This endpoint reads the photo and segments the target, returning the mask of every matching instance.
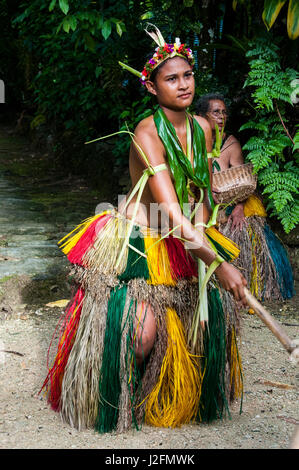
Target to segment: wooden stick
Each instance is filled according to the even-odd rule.
[[[299,348],[296,341],[291,340],[281,326],[245,287],[245,294],[248,304],[256,313],[259,317],[272,332],[275,336],[281,343],[294,360],[299,363]]]
[[[259,383],[263,385],[267,385],[276,387],[284,389],[294,389],[298,388],[294,385],[291,385],[283,383],[266,380],[262,379],[258,379],[255,383]]]

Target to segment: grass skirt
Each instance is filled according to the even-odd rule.
[[[232,230],[231,226],[231,222],[224,218],[223,222],[220,221],[218,228],[220,232],[238,244],[240,248],[240,254],[237,261],[237,266],[240,270],[246,279],[251,292],[260,300],[269,300],[274,299],[281,300],[291,298],[294,294],[294,283],[292,271],[287,252],[278,238],[270,228],[266,221],[266,212],[262,203],[258,197],[254,196],[250,196],[246,201],[244,207],[244,214],[246,218],[246,222],[241,230],[238,229]],[[227,215],[232,209],[226,211]]]
[[[43,387],[47,391],[48,399],[53,409],[60,412],[66,422],[79,429],[94,427],[98,432],[123,431],[132,427],[139,428],[143,422],[154,426],[175,427],[194,421],[210,421],[222,417],[229,408],[230,401],[242,396],[242,368],[236,340],[239,324],[231,295],[221,290],[213,277],[209,282],[208,291],[209,323],[199,331],[195,350],[190,351],[188,336],[198,300],[197,263],[185,249],[182,241],[171,236],[164,238],[148,229],[135,226],[126,249],[122,251],[124,237],[130,223],[115,211],[99,214],[85,221],[62,241],[62,248],[73,266],[71,273],[76,282],[77,288],[76,294],[66,309],[60,331],[57,351]],[[134,349],[137,329],[143,327],[136,322],[136,305],[151,306],[154,313],[157,329],[155,345],[141,367],[137,367]]]

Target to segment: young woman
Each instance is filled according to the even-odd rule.
[[[294,295],[294,284],[292,271],[287,253],[282,244],[270,228],[266,221],[266,211],[259,197],[255,194],[245,200],[230,206],[223,212],[219,211],[219,230],[238,244],[241,251],[238,261],[238,265],[242,270],[252,293],[258,298],[267,300],[276,299],[280,300],[290,298]],[[244,160],[240,143],[236,138],[225,131],[228,115],[227,107],[223,97],[218,94],[209,94],[203,96],[198,100],[196,109],[198,114],[207,119],[211,126],[214,140],[215,142],[215,124],[224,131],[220,156],[213,161],[213,171],[222,171],[235,166],[244,165]],[[217,194],[214,194],[215,200],[217,200]]]
[[[55,360],[44,384],[49,392],[49,401],[54,409],[59,410],[66,421],[79,428],[94,426],[99,432],[120,431],[145,422],[150,425],[172,427],[193,421],[209,421],[222,416],[230,401],[242,394],[241,363],[237,345],[238,318],[233,311],[231,293],[240,303],[246,304],[244,292],[246,280],[230,262],[238,253],[236,246],[217,232],[209,222],[213,203],[211,195],[209,165],[207,155],[212,146],[211,128],[205,118],[190,115],[186,112],[194,97],[193,57],[191,51],[177,41],[173,44],[166,44],[160,34],[157,49],[142,73],[147,90],[156,97],[160,107],[156,113],[140,122],[135,130],[129,158],[132,189],[118,210],[107,210],[90,218],[63,240],[63,250],[72,264],[79,284],[77,294],[67,309]],[[196,189],[200,193],[203,203],[194,206]]]

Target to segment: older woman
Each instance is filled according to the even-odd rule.
[[[286,251],[282,244],[266,222],[266,211],[260,199],[255,194],[247,199],[229,207],[226,211],[219,214],[219,230],[238,244],[241,250],[238,262],[253,294],[262,299],[286,299],[294,296],[294,285],[292,271]],[[239,141],[225,130],[228,116],[228,112],[224,97],[218,94],[209,94],[200,97],[195,108],[199,115],[206,118],[211,125],[214,142],[215,140],[215,123],[223,133],[223,138],[220,156],[214,159],[213,166],[213,171],[223,171],[235,166],[244,164],[242,150]],[[216,201],[217,194],[213,193]]]

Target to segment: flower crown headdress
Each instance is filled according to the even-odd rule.
[[[180,39],[176,38],[173,44],[166,43],[161,33],[158,28],[150,22],[145,30],[148,35],[155,41],[158,47],[155,50],[155,52],[152,57],[146,63],[141,73],[126,64],[119,62],[122,67],[137,76],[138,76],[142,84],[149,80],[153,70],[157,67],[163,62],[168,59],[177,56],[181,57],[185,59],[189,62],[190,66],[193,67],[195,62],[193,54],[191,49],[184,44],[181,44]],[[153,27],[155,31],[148,31],[149,26]]]

